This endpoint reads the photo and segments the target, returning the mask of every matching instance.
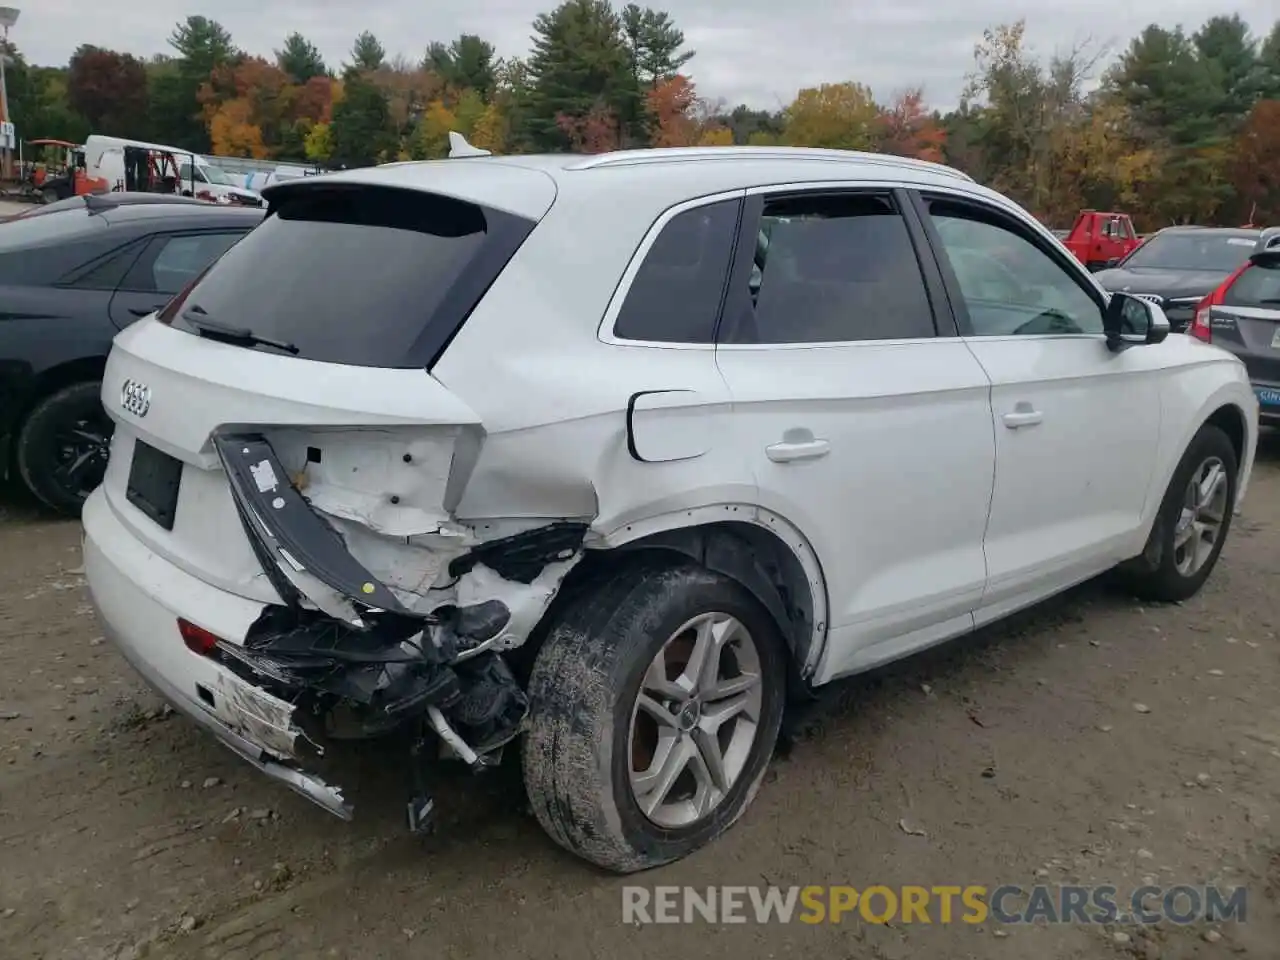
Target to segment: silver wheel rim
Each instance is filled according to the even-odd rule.
[[[1229,487],[1227,469],[1218,457],[1211,457],[1204,460],[1193,474],[1186,489],[1173,540],[1175,567],[1182,576],[1192,576],[1202,569],[1218,543],[1226,516]]]
[[[757,736],[763,700],[760,653],[753,636],[737,618],[715,611],[690,619],[666,640],[646,670],[631,716],[628,741],[630,785],[636,803],[649,821],[666,828],[688,827],[719,808],[744,771]]]

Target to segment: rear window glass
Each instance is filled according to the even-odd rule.
[[[1265,264],[1253,264],[1243,271],[1226,292],[1223,299],[1224,305],[1235,306],[1260,306],[1280,308],[1280,262]]]
[[[351,365],[407,368],[429,366],[535,224],[529,220],[462,201],[418,191],[351,185],[329,185],[292,192],[276,203],[265,221],[234,246],[173,307],[173,326],[199,333],[192,321],[251,331],[254,338],[292,345],[300,358]]]
[[[683,343],[712,343],[736,233],[739,202],[735,198],[687,210],[676,215],[666,224],[650,248],[628,292],[614,326],[615,336],[629,340]]]
[[[0,223],[0,252],[4,252],[59,242],[87,232],[95,228],[106,228],[106,223],[100,218],[90,216],[82,201],[77,208],[20,217]]]

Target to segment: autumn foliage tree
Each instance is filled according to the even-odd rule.
[[[646,96],[646,107],[650,122],[650,142],[653,147],[678,147],[691,146],[698,142],[701,133],[699,124],[693,113],[698,101],[694,84],[682,75],[678,74],[668,79],[658,81]]]
[[[597,102],[584,114],[578,117],[563,112],[556,117],[557,125],[569,142],[573,152],[593,154],[616,150],[620,144],[620,131],[618,117],[605,103]]]
[[[1128,210],[1143,230],[1180,223],[1280,222],[1280,21],[1256,37],[1251,24],[1235,13],[1212,16],[1195,28],[1151,23],[1130,40],[1099,77],[1104,50],[1085,44],[1040,54],[1031,47],[1025,21],[993,25],[975,45],[973,67],[957,107],[942,115],[926,106],[926,92],[916,86],[878,103],[869,88],[853,80],[809,86],[783,109],[713,105],[699,95],[689,69],[695,55],[670,13],[623,0],[561,0],[535,19],[527,56],[498,58],[495,46],[476,34],[436,40],[410,60],[366,30],[356,37],[336,78],[315,44],[293,31],[267,60],[241,50],[220,23],[203,16],[186,16],[168,36],[170,51],[143,61],[128,54],[83,45],[64,66],[36,67],[11,46],[6,78],[11,109],[22,135],[82,141],[91,132],[169,143],[197,152],[349,166],[447,155],[450,130],[493,152],[598,151],[637,146],[789,145],[869,150],[948,163],[1010,196],[1048,222],[1065,226],[1082,206]]]
[[[870,150],[875,142],[879,112],[869,89],[857,82],[827,84],[802,90],[784,112],[785,122],[783,137],[788,145],[857,150]]]
[[[1233,171],[1233,180],[1242,208],[1242,216],[1252,223],[1280,223],[1280,99],[1261,100],[1253,106],[1235,143]]]
[[[926,111],[923,104],[923,89],[915,88],[902,93],[880,111],[877,145],[882,152],[934,162],[943,162],[946,135],[936,118]]]
[[[134,56],[83,44],[72,56],[69,63],[66,92],[69,105],[87,120],[93,132],[116,136],[141,136],[145,134],[148,114],[148,80],[144,64]]]

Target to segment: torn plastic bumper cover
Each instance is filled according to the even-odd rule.
[[[250,543],[284,604],[268,606],[247,634],[243,646],[220,642],[211,654],[240,679],[290,706],[289,725],[297,724],[299,747],[307,743],[322,755],[324,739],[347,740],[381,735],[408,724],[434,731],[453,752],[477,769],[487,766],[496,750],[519,733],[529,703],[502,656],[487,649],[511,620],[511,610],[496,598],[464,607],[445,605],[426,615],[406,608],[393,592],[351,554],[339,534],[312,507],[291,482],[268,441],[258,434],[215,435],[214,442]],[[578,549],[587,525],[567,532],[562,524],[553,524],[542,563]],[[430,799],[419,795],[409,804],[412,825],[430,808]],[[518,544],[502,544],[521,559],[538,560],[523,556]],[[412,752],[414,762],[422,751],[420,734]]]

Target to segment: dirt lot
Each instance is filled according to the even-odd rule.
[[[453,774],[441,788],[439,832],[419,841],[401,829],[401,774],[378,772],[378,762],[398,755],[369,751],[350,765],[357,820],[347,825],[258,776],[143,689],[94,626],[81,578],[77,523],[51,520],[13,494],[0,505],[0,914],[0,957],[69,960],[149,956],[204,958],[647,957],[664,950],[687,956],[902,958],[1274,958],[1280,955],[1280,822],[1272,817],[1280,785],[1280,656],[1280,434],[1265,436],[1254,487],[1219,568],[1201,596],[1182,606],[1144,608],[1092,584],[1000,627],[847,685],[844,698],[776,766],[744,821],[712,848],[633,884],[955,884],[1112,883],[1124,892],[1143,882],[1248,885],[1247,923],[1162,925],[1150,936],[1096,926],[778,925],[623,926],[619,878],[602,876],[555,849],[525,811],[517,778],[507,769],[479,778]]]

